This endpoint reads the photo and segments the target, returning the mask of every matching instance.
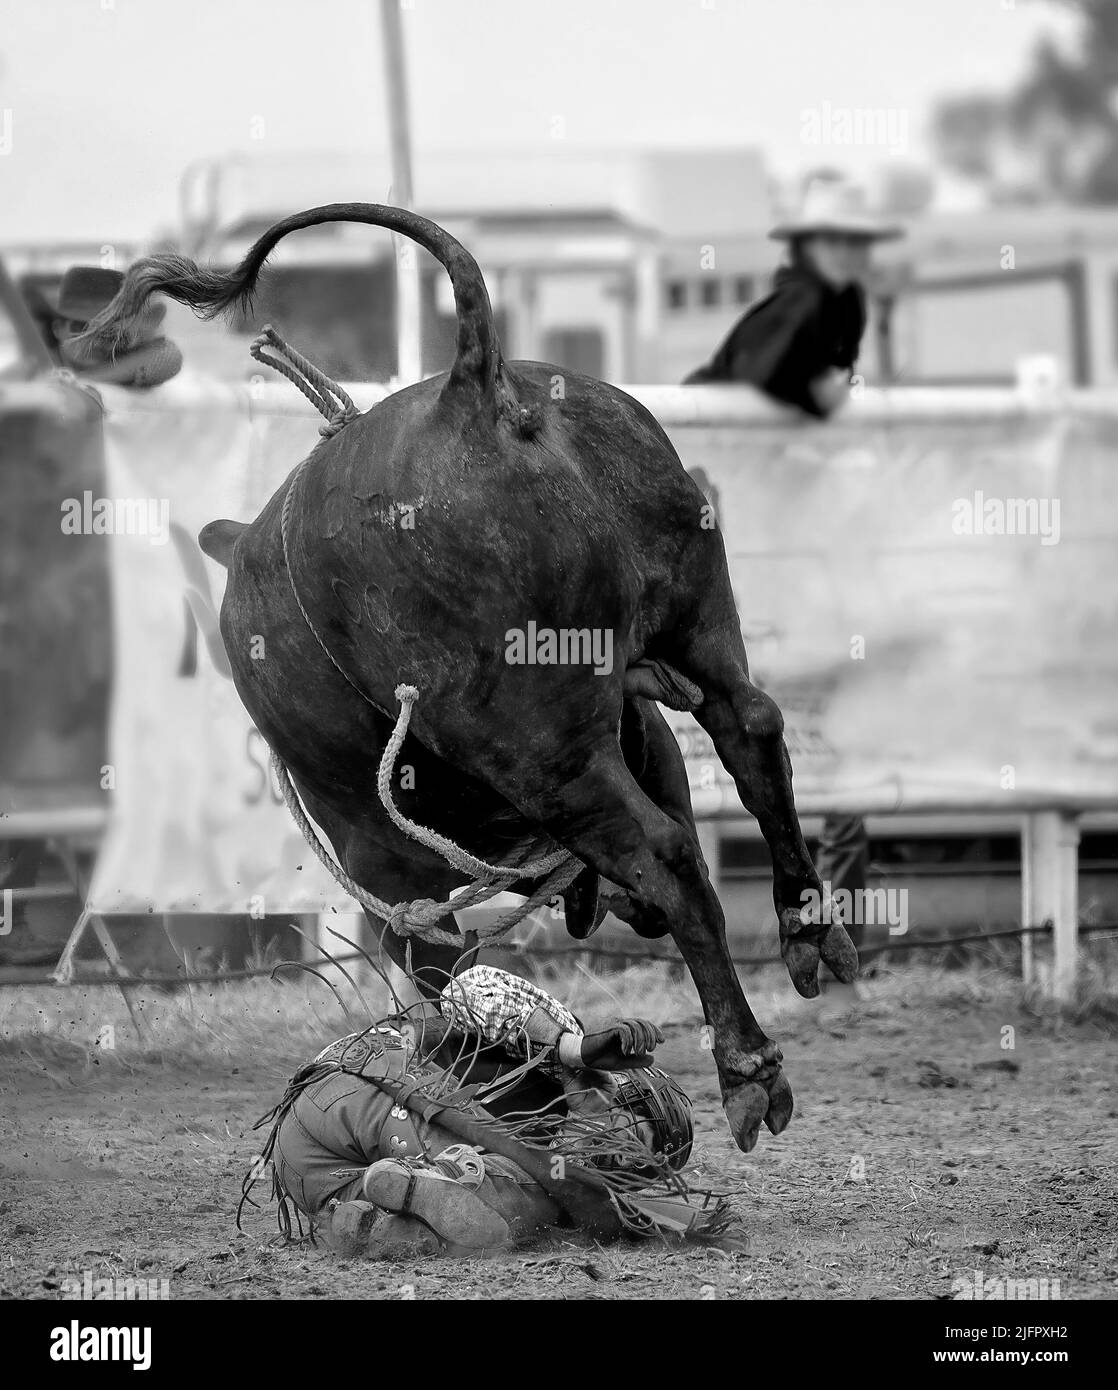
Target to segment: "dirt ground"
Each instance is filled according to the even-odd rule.
[[[1118,1290],[1118,1155],[1113,1024],[1061,1022],[1026,1012],[1013,982],[924,968],[871,982],[855,1019],[824,1027],[817,1010],[774,984],[758,1011],[782,1045],[797,1104],[794,1122],[779,1140],[764,1132],[752,1156],[737,1153],[722,1120],[712,1060],[696,1017],[672,1024],[660,1057],[696,1100],[695,1182],[735,1192],[736,1233],[720,1246],[594,1245],[564,1235],[480,1261],[435,1260],[413,1265],[340,1262],[322,1248],[276,1246],[272,1208],[251,1213],[241,1235],[232,1221],[241,1177],[257,1148],[251,1124],[271,1105],[307,1049],[284,1028],[282,1012],[255,1036],[199,1055],[96,1056],[53,1030],[40,1034],[0,1029],[0,1296],[59,1299],[66,1276],[166,1278],[171,1298],[402,1298],[539,1299],[952,1298],[954,1281],[973,1277],[1058,1280],[1062,1298],[1114,1297]]]

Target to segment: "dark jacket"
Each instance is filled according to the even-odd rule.
[[[749,382],[777,399],[818,417],[823,414],[811,394],[810,383],[831,368],[839,367],[852,372],[866,323],[864,290],[854,284],[839,292],[808,268],[796,266],[778,269],[771,293],[748,309],[707,365],[692,373],[683,384]]]

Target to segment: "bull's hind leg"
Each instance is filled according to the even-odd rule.
[[[734,778],[741,801],[758,822],[773,858],[774,900],[778,918],[782,956],[796,990],[806,998],[819,994],[817,974],[820,957],[841,981],[853,981],[858,969],[858,957],[836,906],[826,896],[803,839],[793,799],[791,766],[783,736],[783,719],[774,701],[749,680],[745,649],[735,623],[692,639],[682,655],[681,667],[703,689],[704,701],[695,714],[712,739],[720,760]]]
[[[664,813],[642,790],[626,766],[615,738],[593,746],[577,774],[543,779],[531,787],[507,788],[508,798],[600,874],[625,889],[648,935],[672,934],[696,984],[709,1029],[710,1045],[718,1070],[725,1112],[737,1145],[747,1153],[754,1146],[762,1119],[775,1134],[785,1127],[792,1113],[792,1092],[780,1068],[781,1053],[758,1024],[741,989],[728,950],[722,911],[708,878],[693,829]]]

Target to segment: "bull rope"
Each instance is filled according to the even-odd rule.
[[[544,881],[525,901],[475,933],[482,942],[504,936],[528,914],[556,897],[575,880],[583,865],[572,853],[561,849],[520,865],[495,865],[471,855],[448,838],[407,818],[395,804],[390,784],[419,693],[417,687],[401,683],[394,692],[400,707],[393,731],[380,760],[377,781],[379,798],[396,828],[442,857],[453,868],[474,880],[441,902],[425,898],[390,905],[361,886],[343,869],[323,843],[302,804],[287,767],[274,749],[270,761],[286,806],[316,857],[349,895],[402,936],[417,936],[426,942],[459,948],[465,945],[463,935],[436,926],[447,914],[483,903],[519,880],[543,877]],[[289,379],[327,420],[319,432],[330,439],[360,413],[346,392],[283,340],[269,324],[251,345],[251,356]],[[288,551],[288,524],[295,488],[312,456],[307,456],[291,478],[281,515],[281,536],[284,560],[293,594],[306,625],[335,668],[366,702],[385,715],[389,714],[362,689],[336,659],[312,621],[298,592]],[[268,356],[263,348],[272,347],[280,356]]]

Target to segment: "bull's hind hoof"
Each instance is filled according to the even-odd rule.
[[[850,983],[857,977],[859,963],[857,952],[837,910],[828,901],[826,914],[821,914],[809,905],[802,908],[785,908],[780,914],[780,932],[781,954],[792,982],[798,993],[806,999],[819,996],[818,967],[821,958],[840,982]]]
[[[794,1106],[791,1087],[780,1066],[781,1054],[775,1042],[767,1041],[757,1054],[752,1054],[748,1060],[756,1065],[751,1080],[725,1093],[723,1103],[725,1115],[736,1144],[744,1152],[749,1153],[755,1146],[762,1120],[774,1135],[781,1133],[791,1120]]]
[[[760,1126],[768,1110],[769,1098],[764,1088],[756,1083],[748,1083],[728,1094],[724,1102],[724,1112],[735,1142],[742,1152],[749,1153],[755,1146],[759,1133]]]
[[[769,1096],[769,1105],[765,1118],[765,1124],[773,1135],[778,1135],[786,1128],[792,1117],[794,1106],[793,1094],[789,1082],[782,1071],[778,1071],[768,1088]]]
[[[840,922],[832,925],[820,941],[820,954],[823,961],[839,981],[845,984],[853,983],[858,976],[859,968],[859,959],[857,950],[844,925]]]

